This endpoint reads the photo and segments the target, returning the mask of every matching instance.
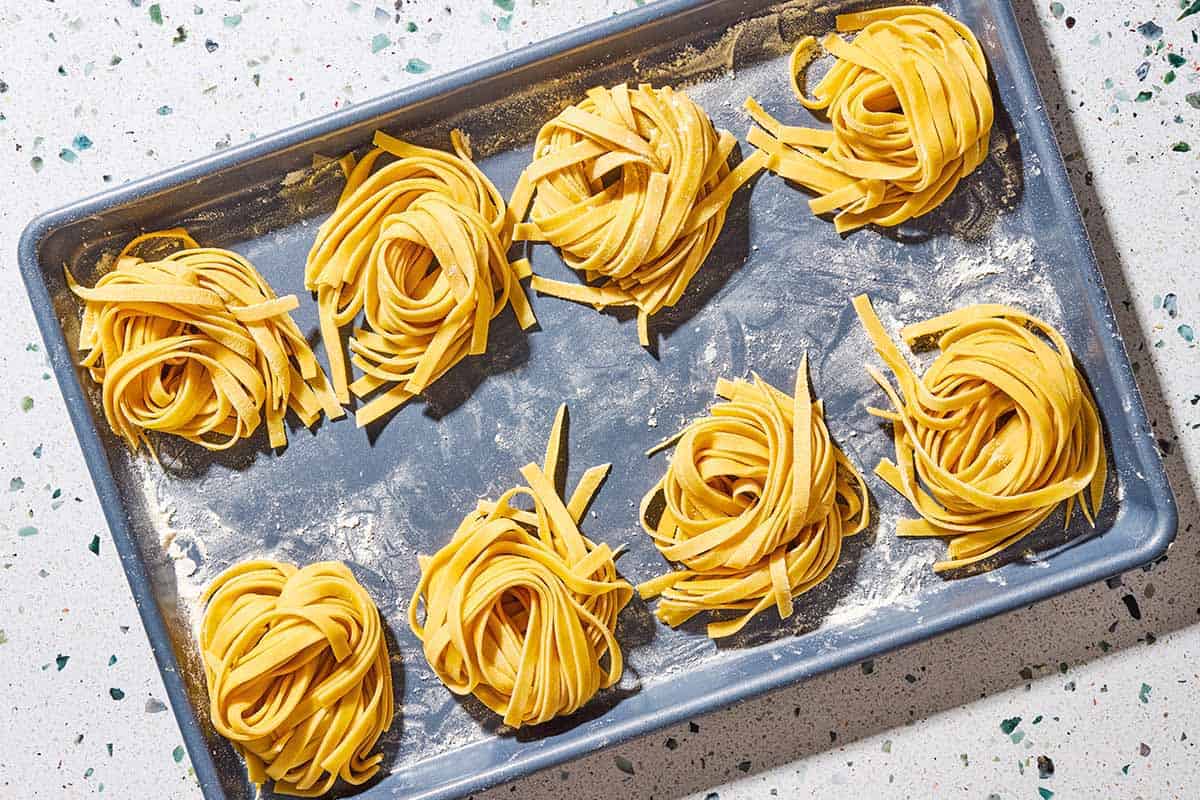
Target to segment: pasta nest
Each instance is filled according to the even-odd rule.
[[[901,329],[901,337],[909,344],[935,336],[940,353],[919,377],[886,333],[865,294],[854,299],[855,308],[881,358],[899,381],[899,393],[875,367],[866,368],[889,398],[893,410],[867,409],[893,424],[896,460],[883,459],[875,471],[907,499],[921,517],[899,522],[899,535],[949,537],[949,559],[933,565],[938,571],[967,566],[997,554],[1025,537],[1065,501],[1064,525],[1069,524],[1076,501],[1091,525],[1102,501],[1107,470],[1102,427],[1094,401],[1063,337],[1052,326],[1018,309],[1002,305],[972,305]]]
[[[342,161],[348,178],[333,215],[321,225],[306,262],[305,286],[317,294],[322,336],[338,400],[348,404],[350,392],[363,399],[386,387],[356,412],[356,422],[361,427],[381,417],[424,390],[466,356],[485,353],[490,323],[510,302],[523,329],[536,322],[518,281],[530,272],[526,261],[509,262],[506,253],[512,240],[503,196],[473,163],[467,138],[455,130],[451,136],[456,155],[409,144],[377,131],[374,148],[356,164],[349,155]],[[339,332],[361,313],[367,326],[354,329],[350,342],[351,362],[364,374],[350,384]],[[397,159],[372,172],[384,153]]]
[[[420,557],[421,577],[410,604],[409,625],[422,643],[426,659],[440,679],[456,695],[472,694],[512,727],[539,724],[576,711],[598,692],[618,682],[623,672],[622,651],[614,633],[619,613],[632,597],[633,587],[617,576],[614,551],[605,543],[596,544],[581,534],[577,525],[608,470],[608,464],[587,469],[567,503],[560,498],[550,477],[555,472],[566,407],[558,412],[543,468],[531,463],[520,470],[528,485],[510,489],[494,502],[484,501],[465,518],[450,541],[434,557]],[[533,511],[523,510],[512,504],[521,495],[533,501]],[[418,611],[424,605],[423,623]]]
[[[110,427],[136,452],[143,444],[154,453],[147,431],[178,435],[211,450],[222,450],[253,434],[265,416],[271,447],[286,445],[284,418],[289,407],[310,427],[323,411],[333,419],[343,415],[304,336],[288,313],[299,305],[295,295],[279,297],[246,259],[228,250],[201,247],[181,228],[139,235],[120,252],[113,269],[100,277],[94,288],[83,287],[67,272],[68,287],[85,302],[78,343],[85,355],[81,363],[102,389],[103,410]],[[183,244],[185,248],[147,262],[131,253],[147,246],[161,249],[163,244]]]
[[[935,209],[986,157],[994,112],[984,53],[970,29],[938,9],[920,6],[897,6],[837,16],[838,32],[860,31],[851,42],[829,33],[820,43],[837,61],[814,88],[811,100],[802,91],[798,77],[816,49],[814,37],[804,37],[793,50],[790,66],[794,94],[807,109],[825,111],[832,129],[782,125],[750,97],[745,106],[758,126],[749,131],[749,143],[774,157],[772,171],[817,193],[808,203],[814,215],[841,209],[834,220],[838,233],[869,225],[894,226]]]
[[[597,286],[566,283],[535,276],[531,284],[536,291],[600,307],[635,306],[638,310],[639,336],[643,345],[649,345],[648,317],[676,303],[718,239],[733,193],[766,163],[766,155],[748,158],[731,171],[726,162],[737,141],[728,131],[716,131],[705,112],[682,92],[642,85],[633,90],[622,84],[612,88],[592,87],[580,103],[569,107],[541,128],[535,142],[535,158],[520,178],[509,205],[516,220],[522,219],[529,207],[530,222],[516,225],[515,239],[547,242],[558,248],[565,262]]]
[[[394,704],[390,663],[378,608],[343,562],[318,562],[301,568],[273,561],[247,561],[230,568],[215,579],[202,598],[207,604],[199,633],[213,725],[245,757],[251,781],[259,786],[272,779],[275,793],[311,797],[327,793],[339,778],[357,786],[377,774],[383,755],[369,753],[393,720]]]
[[[736,633],[754,616],[775,604],[781,619],[793,614],[793,599],[826,579],[838,561],[843,537],[860,532],[870,521],[865,482],[854,466],[832,441],[824,420],[823,403],[810,400],[805,356],[792,397],[754,376],[752,382],[719,380],[715,392],[728,401],[714,405],[707,416],[690,423],[674,440],[675,448],[667,473],[641,502],[641,523],[664,557],[683,567],[639,585],[643,598],[662,596],[655,615],[675,627],[702,611],[735,610],[743,614],[707,625],[709,637],[718,638]]]

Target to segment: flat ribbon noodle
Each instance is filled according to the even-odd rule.
[[[213,725],[245,758],[250,779],[257,787],[272,779],[275,793],[311,797],[323,795],[340,779],[357,786],[376,775],[384,755],[369,753],[394,719],[394,703],[389,656],[379,611],[343,562],[318,562],[300,569],[290,564],[263,560],[242,562],[221,573],[203,595],[206,606],[199,634]]]
[[[520,470],[528,485],[512,488],[495,501],[483,501],[463,521],[452,538],[434,557],[420,557],[422,575],[409,607],[409,626],[421,641],[427,661],[444,684],[457,695],[473,694],[512,728],[543,723],[555,717],[575,712],[601,689],[616,684],[623,672],[622,651],[614,633],[619,612],[633,596],[632,586],[618,577],[611,548],[582,536],[577,524],[609,468],[608,464],[588,469],[568,501],[560,497],[553,482],[565,417],[565,405],[558,411],[543,468],[531,463]],[[522,494],[533,500],[533,512],[513,506],[513,500]]]
[[[773,159],[771,170],[819,195],[808,202],[814,214],[840,211],[833,220],[839,234],[870,224],[894,226],[933,210],[986,158],[994,110],[983,51],[971,30],[937,8],[919,6],[897,6],[837,16],[838,32],[860,31],[851,42],[829,33],[820,43],[837,61],[813,89],[813,100],[805,96],[797,77],[816,50],[814,37],[804,37],[794,48],[790,64],[795,97],[808,109],[825,111],[831,130],[783,125],[749,97],[745,106],[756,123],[747,140]]]
[[[613,306],[636,306],[640,343],[649,346],[648,318],[663,308],[675,305],[715,244],[734,192],[770,160],[764,152],[750,156],[731,171],[726,161],[737,141],[727,132],[715,130],[706,113],[683,93],[642,84],[633,90],[621,84],[613,88],[593,87],[579,104],[569,107],[541,128],[535,142],[535,158],[519,179],[509,206],[514,220],[522,220],[529,209],[530,222],[516,225],[515,239],[548,242],[560,250],[563,259],[592,285],[571,284],[534,275],[531,287],[539,292],[603,308]]]
[[[1102,503],[1107,467],[1101,422],[1094,401],[1062,335],[1050,325],[1018,309],[1002,305],[973,305],[903,328],[900,334],[908,344],[936,335],[940,354],[919,377],[886,333],[865,294],[852,302],[880,357],[900,382],[898,392],[883,374],[868,364],[867,370],[885,392],[894,410],[867,409],[873,414],[892,422],[896,458],[881,460],[875,472],[908,499],[921,518],[900,521],[899,535],[949,537],[949,559],[933,565],[936,571],[956,569],[990,558],[1024,538],[1065,501],[1064,527],[1069,523],[1076,501],[1091,525]]]
[[[180,436],[211,450],[222,450],[253,434],[265,416],[271,447],[286,445],[284,418],[289,407],[310,428],[323,412],[333,419],[343,415],[305,338],[288,313],[299,305],[294,294],[279,298],[246,258],[225,249],[201,248],[182,228],[143,234],[126,245],[117,258],[113,269],[100,277],[93,288],[81,287],[68,271],[68,287],[85,302],[77,346],[86,354],[81,363],[102,389],[103,410],[110,427],[136,452],[143,444],[153,453],[149,430]],[[156,254],[146,261],[134,252]]]
[[[744,612],[733,618],[709,623],[708,636],[718,638],[737,633],[750,619],[774,604],[782,620],[793,614],[793,599],[822,582],[837,564],[843,538],[863,530],[870,520],[866,486],[858,470],[831,440],[824,419],[822,403],[810,401],[806,356],[797,374],[795,392],[790,396],[759,379],[717,382],[717,394],[728,401],[714,405],[708,415],[689,424],[675,439],[675,450],[665,476],[643,498],[640,514],[642,525],[665,558],[683,566],[637,587],[644,599],[662,595],[655,613],[661,621],[676,627],[700,612],[726,610]],[[652,519],[656,505],[664,506],[656,522]]]
[[[523,329],[536,322],[518,280],[529,274],[528,262],[507,260],[513,232],[503,197],[472,161],[468,138],[457,130],[450,133],[455,155],[413,145],[377,131],[373,149],[356,164],[351,157],[342,160],[348,179],[333,215],[320,226],[306,262],[305,286],[317,294],[322,337],[337,399],[348,404],[351,392],[361,399],[375,394],[354,416],[361,428],[416,396],[468,355],[479,355],[486,351],[490,323],[510,302]],[[354,329],[350,342],[351,361],[363,374],[351,384],[339,333],[362,312],[366,326]],[[396,160],[374,170],[385,152]]]

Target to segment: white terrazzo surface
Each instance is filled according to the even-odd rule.
[[[488,798],[694,797],[716,799],[817,796],[1022,798],[1055,797],[1188,798],[1200,797],[1200,674],[1200,530],[1192,478],[1200,464],[1200,364],[1190,327],[1200,321],[1200,13],[1179,22],[1179,1],[1027,3],[1016,3],[1026,39],[1166,458],[1180,506],[1181,533],[1167,561],[1109,587],[1101,584],[850,669],[838,672],[489,792]],[[633,2],[506,1],[370,3],[274,1],[0,0],[0,315],[5,329],[0,360],[0,798],[198,798],[199,793],[79,451],[45,359],[15,263],[17,236],[33,215],[71,200],[407,84],[467,63],[623,10]],[[1053,774],[1039,776],[1038,755],[1053,761]],[[1140,606],[1140,620],[1129,614],[1126,594]],[[1021,718],[1011,737],[1000,722]]]

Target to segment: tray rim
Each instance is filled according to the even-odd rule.
[[[170,189],[212,173],[241,165],[288,147],[436,97],[489,77],[556,57],[574,49],[670,17],[720,4],[724,0],[660,0],[652,4],[598,21],[396,91],[162,171],[37,215],[24,229],[18,243],[19,269],[60,390],[201,789],[206,800],[228,800],[196,710],[190,701],[175,652],[147,572],[126,519],[116,482],[45,279],[38,248],[47,234],[68,223],[130,201],[146,193]],[[1138,547],[1046,576],[963,609],[952,610],[890,634],[849,643],[833,652],[783,665],[779,669],[664,710],[653,718],[633,718],[563,740],[497,766],[407,797],[440,800],[482,790],[765,693],[878,654],[889,652],[1081,587],[1141,565],[1161,556],[1175,539],[1179,510],[1151,436],[1132,436],[1149,497],[1152,526]],[[1085,291],[1090,310],[1101,313],[1113,331],[1118,331],[1105,285],[1080,213],[1012,5],[1004,0],[975,0],[993,9],[999,39],[1009,52],[1015,89],[1037,105],[1026,118],[1054,148],[1040,165],[1050,186],[1064,189],[1071,213],[1063,222],[1084,246]],[[1130,400],[1129,417],[1148,423],[1149,418],[1120,336],[1098,337],[1098,344],[1118,391]],[[354,796],[382,797],[389,789],[378,782]]]

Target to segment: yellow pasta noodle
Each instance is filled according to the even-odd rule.
[[[510,262],[506,254],[513,234],[502,195],[472,161],[469,141],[460,131],[451,134],[455,155],[412,145],[377,131],[374,148],[356,164],[350,156],[343,160],[349,177],[333,215],[321,225],[306,262],[305,286],[317,294],[322,336],[337,398],[348,404],[351,392],[360,399],[375,395],[356,412],[357,425],[365,426],[417,395],[465,357],[486,351],[490,323],[510,302],[523,329],[536,322],[518,280],[530,273],[526,260]],[[350,384],[339,332],[362,312],[367,327],[354,329],[350,342],[351,361],[363,374]],[[374,170],[385,153],[396,159]]]
[[[277,794],[314,797],[327,793],[339,778],[357,786],[377,774],[383,755],[370,752],[393,720],[394,704],[390,664],[380,615],[366,591],[342,562],[321,562],[301,568],[273,561],[246,561],[222,573],[205,592],[206,607],[199,634],[213,725],[245,758],[251,781],[259,787],[270,779]]]
[[[312,425],[323,411],[333,419],[343,415],[306,340],[288,313],[299,305],[294,294],[279,298],[248,261],[227,249],[201,248],[182,228],[139,235],[122,250],[112,270],[103,275],[92,289],[78,285],[68,271],[68,287],[85,302],[78,347],[87,353],[81,363],[102,388],[104,414],[109,424],[136,452],[143,444],[153,452],[149,431],[178,435],[212,450],[225,449],[254,433],[265,415],[271,447],[286,445],[284,418],[290,407],[307,427]],[[170,250],[181,245],[185,248],[145,261],[134,252]]]
[[[742,612],[738,616],[708,624],[708,636],[718,638],[735,634],[753,617],[774,604],[782,620],[793,614],[793,599],[823,581],[838,563],[843,538],[863,530],[870,520],[866,486],[856,468],[831,440],[824,419],[823,403],[810,401],[806,356],[797,375],[794,395],[790,396],[754,376],[752,381],[720,379],[715,392],[727,401],[714,405],[708,416],[693,422],[673,440],[676,448],[664,478],[642,499],[641,523],[666,559],[682,564],[682,568],[642,583],[638,590],[645,599],[662,595],[655,614],[666,624],[678,626],[700,612],[726,610]],[[652,520],[658,505],[663,506],[657,521]]]
[[[875,472],[909,500],[920,518],[900,521],[899,535],[948,537],[950,559],[933,565],[939,571],[962,567],[989,558],[1022,539],[1066,501],[1065,523],[1069,523],[1076,501],[1091,524],[1102,502],[1107,468],[1100,418],[1089,391],[1062,336],[1050,325],[1017,309],[1002,305],[972,305],[901,329],[901,337],[909,344],[935,336],[941,353],[919,377],[884,330],[866,295],[854,298],[854,306],[877,351],[899,383],[899,391],[872,365],[866,369],[889,397],[893,410],[868,409],[872,414],[893,422],[896,459],[882,459]]]
[[[818,194],[808,202],[814,215],[840,210],[833,220],[839,233],[871,224],[894,226],[935,209],[986,157],[994,112],[984,54],[971,30],[935,7],[900,6],[837,15],[838,32],[860,31],[851,42],[829,33],[820,43],[837,61],[816,85],[810,100],[800,88],[799,76],[815,51],[815,39],[805,36],[793,51],[790,68],[795,96],[808,109],[825,111],[832,129],[782,125],[750,97],[745,104],[755,122],[747,141],[773,158],[772,171]]]
[[[520,469],[527,485],[510,489],[494,502],[483,501],[465,518],[449,543],[433,556],[420,558],[422,576],[409,605],[409,625],[423,643],[425,657],[443,683],[457,695],[473,694],[512,727],[538,724],[576,711],[597,693],[619,681],[623,670],[622,650],[614,634],[618,615],[634,593],[631,586],[617,576],[614,551],[606,544],[594,544],[577,527],[590,501],[610,469],[607,464],[587,469],[568,501],[560,497],[553,483],[565,418],[565,405],[558,412],[542,468],[532,463]],[[512,503],[521,494],[533,501],[533,511],[523,510]]]
[[[567,265],[582,273],[590,285],[571,284],[535,276],[530,286],[537,291],[597,307],[636,306],[640,343],[649,345],[648,318],[663,308],[675,305],[716,242],[734,192],[770,160],[765,153],[754,154],[730,171],[727,162],[737,140],[726,131],[716,131],[704,111],[683,93],[664,87],[618,85],[610,90],[599,86],[588,91],[584,100],[566,109],[539,130],[533,161],[520,177],[509,206],[515,220],[521,220],[529,208],[531,221],[515,226],[516,240],[545,241],[558,248]]]

